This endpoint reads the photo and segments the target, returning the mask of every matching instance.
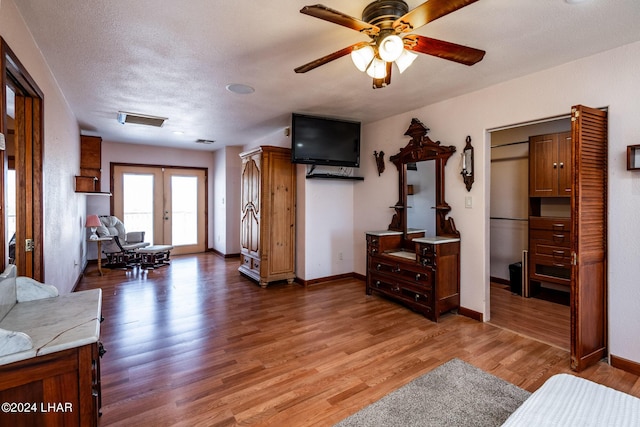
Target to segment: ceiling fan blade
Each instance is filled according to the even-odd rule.
[[[376,26],[350,16],[320,4],[316,5],[306,6],[300,10],[301,13],[321,19],[330,22],[358,31],[359,31],[372,36],[380,32],[380,28]]]
[[[297,73],[305,73],[320,66],[332,61],[340,58],[349,54],[354,50],[359,49],[370,44],[366,42],[361,42],[352,45],[310,62],[304,65],[298,67],[293,70]]]
[[[373,87],[374,89],[381,88],[388,86],[390,83],[391,77],[392,63],[387,61],[386,66],[386,77],[381,79],[378,79],[374,78],[373,81]]]
[[[401,32],[409,32],[452,12],[464,7],[477,1],[478,0],[427,0],[427,1],[396,20],[393,24],[393,28]]]
[[[482,50],[422,36],[412,35],[404,36],[405,47],[410,50],[434,56],[466,65],[470,66],[482,60],[486,52]]]

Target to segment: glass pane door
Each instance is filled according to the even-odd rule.
[[[123,176],[123,218],[121,219],[125,225],[127,231],[145,231],[145,241],[154,244],[154,202],[153,198],[154,178],[154,174],[139,174],[125,173]]]
[[[197,244],[198,238],[198,227],[197,216],[198,200],[197,196],[198,186],[197,178],[189,176],[171,176],[171,190],[172,198],[171,211],[172,225],[171,233],[173,245],[192,245]]]

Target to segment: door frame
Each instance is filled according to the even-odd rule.
[[[0,61],[2,90],[0,90],[0,133],[8,134],[6,103],[7,99],[6,86],[11,85],[19,96],[24,97],[24,104],[19,108],[24,108],[24,114],[19,122],[17,113],[15,127],[20,127],[20,132],[15,133],[19,145],[16,159],[16,180],[18,184],[16,214],[16,262],[18,269],[18,275],[30,277],[42,282],[44,281],[43,183],[44,113],[43,109],[44,99],[43,93],[4,39],[0,37]],[[1,150],[0,155],[2,162],[0,177],[0,206],[5,206],[5,178],[8,165],[7,151]],[[0,257],[4,269],[7,255],[5,251],[6,243],[4,219],[0,224]],[[26,239],[33,240],[33,251],[26,252]]]
[[[204,176],[204,199],[203,203],[204,237],[204,247],[203,251],[205,252],[209,249],[208,240],[208,200],[209,196],[208,185],[208,169],[203,167],[180,166],[152,164],[126,163],[110,162],[110,190],[111,194],[114,194],[115,186],[114,176],[116,167],[146,168],[151,169],[180,170],[185,170],[189,169],[203,172]],[[110,212],[113,216],[115,212],[115,197],[110,197]]]

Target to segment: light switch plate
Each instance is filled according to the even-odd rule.
[[[0,133],[0,150],[5,150],[6,148],[5,138],[4,134]]]
[[[472,208],[472,197],[470,196],[466,196],[465,199],[465,208]]]

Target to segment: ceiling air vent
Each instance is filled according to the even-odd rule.
[[[201,144],[212,144],[216,141],[212,140],[202,139],[198,139],[194,142]]]
[[[126,123],[143,125],[157,127],[161,127],[168,118],[155,116],[133,113],[119,111],[117,117],[118,123],[124,124]]]

